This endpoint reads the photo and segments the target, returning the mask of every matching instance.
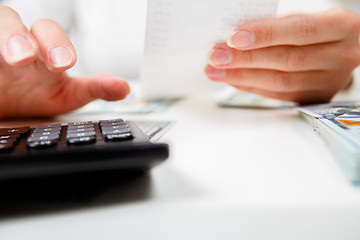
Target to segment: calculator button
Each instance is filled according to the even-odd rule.
[[[34,133],[50,132],[54,132],[62,130],[61,129],[61,127],[53,127],[51,128],[35,128],[33,132]]]
[[[101,129],[102,128],[104,127],[119,126],[126,126],[128,125],[124,122],[115,122],[111,123],[104,123],[100,124]]]
[[[27,146],[31,148],[36,148],[49,147],[54,145],[58,142],[55,140],[44,140],[40,141],[31,141],[27,143]]]
[[[103,130],[102,133],[103,135],[114,134],[120,134],[129,133],[132,131],[128,128],[123,128],[125,129],[115,129]]]
[[[69,144],[83,144],[94,143],[96,141],[96,137],[94,136],[88,136],[86,137],[80,137],[72,138],[68,138],[67,141]]]
[[[105,123],[109,123],[120,122],[124,122],[124,120],[122,119],[112,119],[108,120],[100,120],[99,123],[101,125]]]
[[[29,137],[27,141],[30,142],[40,141],[53,140],[59,140],[59,135],[53,134],[55,135],[39,136],[33,136]]]
[[[123,129],[128,128],[128,126],[126,125],[113,125],[111,126],[107,126],[101,127],[101,129],[102,131],[107,130]]]
[[[31,137],[40,136],[57,135],[60,135],[60,131],[48,131],[44,132],[33,132],[31,135]]]
[[[59,123],[55,124],[43,125],[36,126],[36,129],[46,129],[51,128],[60,129],[62,125]]]
[[[23,135],[27,134],[30,130],[30,127],[28,126],[24,127],[14,128],[4,128],[0,129],[0,135],[12,135],[16,134]]]
[[[82,125],[72,125],[70,126],[69,124],[68,129],[73,130],[77,129],[90,128],[94,126],[94,124],[86,124]]]
[[[0,151],[4,151],[11,150],[14,148],[14,143],[0,143]]]
[[[105,139],[110,141],[115,140],[115,141],[118,140],[125,140],[132,139],[133,137],[131,133],[124,133],[120,134],[111,134],[105,135]]]
[[[13,143],[17,142],[17,138],[10,138],[8,139],[0,139],[0,144],[8,144],[6,143],[15,144]]]
[[[68,123],[68,126],[85,125],[92,124],[94,123],[91,121],[85,121],[81,122],[76,122]]]
[[[94,127],[90,127],[88,128],[72,129],[67,130],[67,133],[75,133],[86,132],[95,131],[95,128]]]
[[[66,136],[67,139],[74,138],[85,137],[94,136],[96,135],[95,131],[89,131],[91,132],[87,132],[73,133],[68,133]]]
[[[5,139],[9,139],[13,138],[18,139],[20,136],[20,134],[15,134],[11,135],[6,135],[0,136],[0,140]]]

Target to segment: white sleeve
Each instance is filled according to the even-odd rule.
[[[29,28],[34,21],[41,18],[47,18],[51,19],[55,21],[61,25],[65,31],[69,30],[71,26],[73,18],[73,0],[11,0],[0,0],[0,4],[8,6],[12,8],[19,13],[25,25]]]

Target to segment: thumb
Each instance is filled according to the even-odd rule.
[[[108,101],[114,101],[124,99],[130,91],[128,83],[124,80],[115,76],[107,74],[102,73],[98,73],[84,77],[75,78],[71,78],[67,86],[67,92],[71,94],[68,95],[74,105],[72,108],[77,108],[82,106],[96,99],[102,99]]]

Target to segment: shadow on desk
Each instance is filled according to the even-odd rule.
[[[147,200],[150,195],[151,178],[148,172],[135,171],[131,172],[107,171],[96,173],[85,173],[73,175],[68,175],[52,177],[26,179],[0,182],[1,195],[0,204],[0,221],[4,219],[22,217],[40,214],[45,214],[63,211],[78,210],[97,207],[114,204],[121,204]]]

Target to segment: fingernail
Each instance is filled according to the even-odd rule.
[[[228,42],[228,45],[235,48],[245,48],[251,46],[255,41],[255,35],[251,32],[242,30],[234,33],[230,38]]]
[[[208,66],[205,71],[206,75],[211,79],[214,80],[220,80],[224,78],[226,74],[226,71],[223,69],[219,69],[209,66]]]
[[[227,65],[231,63],[233,59],[233,55],[231,51],[227,49],[217,48],[219,49],[214,49],[210,54],[209,61],[211,65],[219,66],[223,65]]]
[[[72,62],[73,61],[73,57],[71,53],[67,48],[63,47],[57,47],[53,49],[52,48],[50,55],[51,62],[53,65],[53,66],[58,68],[63,67],[69,66]]]
[[[8,39],[6,47],[6,51],[5,56],[8,61],[13,63],[18,62],[29,57],[34,56],[35,52],[35,51],[31,42],[24,37],[20,35],[15,35]]]

